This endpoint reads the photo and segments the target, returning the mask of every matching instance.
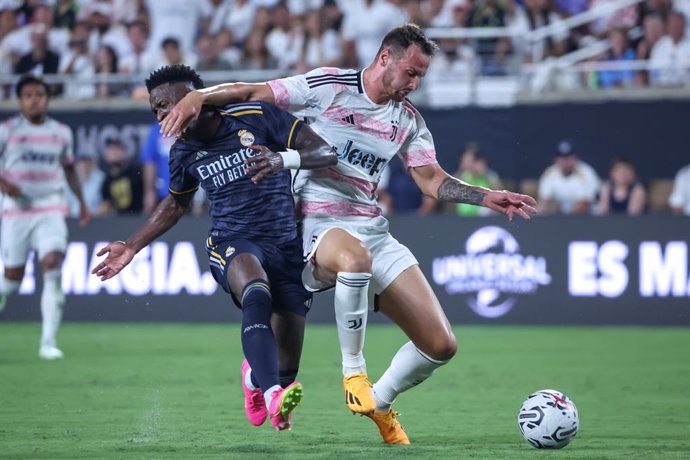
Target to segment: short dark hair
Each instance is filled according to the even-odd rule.
[[[204,87],[204,83],[199,75],[195,70],[188,66],[180,64],[164,66],[153,72],[150,75],[145,81],[146,86],[149,93],[155,88],[163,84],[169,83],[186,82],[190,82],[195,89],[199,89]]]
[[[125,147],[124,143],[119,139],[114,137],[110,137],[105,140],[105,146],[108,147],[114,146],[115,147],[119,147],[124,149]]]
[[[612,167],[618,164],[626,165],[627,166],[634,170],[636,169],[635,166],[634,162],[628,157],[623,156],[619,156],[613,158],[611,163]]]
[[[377,56],[386,48],[390,48],[394,51],[402,51],[406,50],[413,45],[418,45],[423,53],[428,56],[433,56],[438,49],[438,45],[427,37],[421,28],[415,24],[409,23],[397,27],[388,32],[384,38],[378,51]]]
[[[171,45],[179,49],[180,45],[179,40],[173,37],[167,37],[162,41],[161,45],[161,49],[165,49],[167,46]]]
[[[39,77],[32,75],[26,74],[21,77],[16,86],[16,96],[19,98],[24,87],[24,86],[32,84],[37,84],[43,86],[46,91],[47,95],[50,96],[50,89],[48,85]]]

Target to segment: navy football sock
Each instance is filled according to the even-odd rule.
[[[283,370],[279,372],[279,378],[281,387],[285,388],[295,381],[298,371],[297,369],[290,369],[288,370]]]
[[[265,280],[257,279],[248,283],[243,290],[241,302],[243,315],[241,340],[244,354],[252,368],[251,379],[253,384],[264,392],[274,386],[279,384],[279,378],[276,341],[271,328],[270,321],[272,310],[272,299],[268,284]]]

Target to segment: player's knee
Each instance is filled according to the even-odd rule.
[[[457,352],[458,345],[457,340],[453,333],[451,331],[447,331],[447,333],[437,338],[431,348],[427,353],[432,359],[439,361],[448,361],[454,357]]]
[[[61,268],[62,262],[62,253],[53,252],[46,255],[42,260],[41,264],[44,271],[57,270]]]
[[[23,266],[19,268],[5,268],[4,277],[8,280],[14,282],[21,282],[24,276],[25,270]]]
[[[372,257],[370,251],[361,243],[340,251],[338,258],[338,263],[337,272],[363,273],[370,273],[372,266]]]

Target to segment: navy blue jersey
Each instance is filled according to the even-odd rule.
[[[291,173],[287,170],[282,170],[275,174],[266,177],[258,184],[252,183],[243,161],[260,153],[248,147],[253,144],[263,145],[275,152],[294,147],[296,136],[303,123],[288,113],[269,103],[252,102],[229,105],[219,110],[222,121],[212,141],[206,142],[195,140],[179,139],[172,147],[170,153],[170,193],[176,195],[196,192],[200,184],[205,191],[210,202],[211,234],[215,237],[241,236],[248,239],[265,240],[281,243],[293,240],[297,235],[293,197],[291,191]]]

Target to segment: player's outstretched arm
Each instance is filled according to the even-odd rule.
[[[496,191],[482,187],[469,185],[449,175],[437,164],[411,168],[411,175],[424,194],[442,201],[471,204],[486,207],[507,216],[510,221],[516,215],[526,220],[530,219],[530,215],[536,214],[536,201],[533,197],[508,191]]]
[[[175,196],[169,195],[158,205],[152,214],[139,230],[132,235],[126,242],[118,241],[109,244],[98,252],[97,256],[107,255],[105,259],[92,270],[92,274],[100,277],[102,281],[112,278],[128,265],[137,253],[176,224],[185,212],[192,200],[194,192]]]
[[[251,146],[255,149],[260,150],[260,154],[245,161],[247,171],[256,173],[252,178],[253,183],[257,183],[267,176],[283,169],[316,169],[336,165],[338,160],[335,149],[313,131],[308,125],[304,124],[298,132],[294,145],[298,152],[274,152],[264,146]]]
[[[222,84],[189,92],[175,106],[161,123],[161,132],[164,137],[181,135],[191,123],[199,117],[203,105],[222,106],[233,103],[248,101],[259,101],[275,103],[274,93],[267,83],[246,83],[239,82]]]

